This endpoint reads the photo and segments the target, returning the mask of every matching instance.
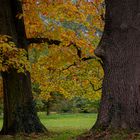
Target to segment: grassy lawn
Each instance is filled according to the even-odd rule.
[[[36,138],[37,137],[31,138],[33,137],[26,138],[26,139],[32,140],[30,139],[44,140],[74,140],[74,138],[82,133],[87,131],[91,128],[94,123],[96,119],[97,114],[53,114],[49,116],[47,116],[43,113],[39,113],[39,118],[40,116],[41,121],[51,133],[52,134],[48,137],[44,136]],[[13,139],[12,137],[8,136],[10,137],[5,136],[7,137],[1,137],[0,140],[11,140]],[[19,137],[17,136],[18,137],[14,137],[14,139],[15,140],[24,140],[25,138]],[[0,129],[2,125],[2,118],[0,118]]]

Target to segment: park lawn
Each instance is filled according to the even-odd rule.
[[[45,113],[39,113],[39,116],[41,121],[51,133],[50,133],[49,137],[44,136],[38,137],[35,136],[27,137],[26,138],[22,136],[23,137],[19,136],[14,137],[14,140],[22,140],[26,139],[33,140],[31,139],[44,140],[74,140],[76,137],[77,136],[89,130],[93,125],[96,119],[97,115],[95,114],[88,114],[90,113],[82,114],[53,114],[49,116],[46,116]],[[13,137],[9,136],[3,136],[5,137],[1,137],[0,140],[13,140]],[[2,118],[0,118],[0,129],[2,126]]]

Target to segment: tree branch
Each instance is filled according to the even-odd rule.
[[[96,92],[102,89],[102,87],[101,87],[97,89],[96,90],[94,85],[90,80],[89,82],[91,85],[94,91]]]
[[[76,62],[72,63],[74,64],[71,64],[65,68],[62,69],[62,71],[67,70],[71,67],[74,66],[76,66]]]
[[[36,44],[47,43],[49,45],[56,44],[54,45],[58,45],[62,42],[58,40],[56,40],[45,38],[28,38],[27,40],[29,44],[36,43]]]
[[[77,44],[74,44],[75,48],[76,48],[78,57],[81,58],[82,57],[82,53],[81,49],[77,46],[75,45]]]
[[[94,59],[100,63],[103,68],[103,64],[102,60],[101,60],[94,56],[90,56],[88,57],[84,57],[80,60],[86,61],[89,60]]]
[[[57,40],[50,39],[46,38],[29,38],[27,39],[29,43],[29,44],[36,43],[36,44],[47,43],[49,45],[55,44],[56,45],[60,45],[61,41]],[[103,68],[103,63],[100,59],[96,59],[98,58],[94,56],[84,57],[82,59],[82,51],[81,50],[75,43],[71,42],[70,43],[67,47],[70,47],[72,45],[76,48],[77,52],[77,56],[83,61],[88,61],[86,60],[94,59],[98,61],[101,65]],[[73,64],[71,65],[75,65],[77,64]]]

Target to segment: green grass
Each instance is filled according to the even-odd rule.
[[[4,117],[0,116],[0,130],[2,128],[3,122],[3,118]]]
[[[41,137],[37,138],[37,140],[74,140],[76,137],[77,136],[89,130],[93,125],[96,119],[97,114],[53,114],[49,116],[47,116],[43,113],[39,113],[39,116],[41,121],[51,133],[52,134],[48,137]],[[7,139],[7,137],[3,137],[5,138],[0,138],[0,140],[10,140],[12,139],[11,137]],[[17,137],[13,139],[20,140],[24,140],[26,138]],[[2,118],[0,118],[0,128],[2,125]],[[35,139],[30,137],[29,139]]]

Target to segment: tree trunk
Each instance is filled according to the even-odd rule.
[[[47,111],[46,109],[46,115],[49,116],[50,114],[50,100],[48,98],[48,101],[46,103],[46,107]]]
[[[51,115],[50,114],[51,102],[49,98],[48,101],[44,100],[43,101],[44,107],[43,107],[45,110],[47,116]]]
[[[106,5],[105,27],[103,36],[99,45],[95,51],[95,54],[103,60],[104,66],[103,65],[104,73],[103,87],[102,94],[101,103],[97,120],[94,126],[93,125],[93,130],[97,128],[105,130],[110,129],[117,129],[140,130],[140,0],[105,0]]]
[[[4,89],[4,120],[3,127],[1,133],[4,134],[28,133],[36,133],[45,132],[46,130],[44,126],[41,123],[37,115],[35,108],[35,103],[33,102],[33,98],[31,90],[31,84],[30,75],[27,71],[25,74],[21,73],[17,73],[17,71],[13,69],[12,69],[8,71],[10,72],[4,72],[2,73]],[[0,34],[3,35],[7,35],[11,36],[17,47],[26,49],[27,51],[27,44],[24,24],[22,19],[15,18],[18,13],[22,13],[22,8],[21,1],[19,0],[0,0],[0,7],[1,5],[0,12]]]

